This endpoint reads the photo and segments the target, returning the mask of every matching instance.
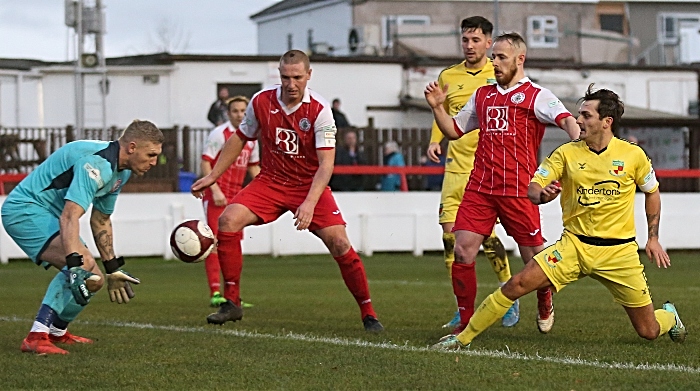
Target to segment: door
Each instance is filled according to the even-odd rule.
[[[681,22],[679,27],[680,47],[680,62],[686,64],[696,62],[700,62],[700,22]]]

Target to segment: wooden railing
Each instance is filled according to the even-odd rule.
[[[70,125],[63,128],[56,127],[50,128],[20,127],[0,127],[0,175],[6,175],[1,187],[0,192],[9,192],[14,185],[12,180],[27,174],[44,161],[52,153],[67,143],[75,140],[75,129]],[[157,165],[150,170],[142,177],[133,176],[124,187],[124,191],[178,191],[178,160],[177,156],[178,134],[178,127],[167,129],[162,129],[165,139],[163,146],[163,152],[159,157]],[[116,140],[123,131],[115,126],[105,129],[84,129],[85,139],[109,141]]]
[[[133,177],[126,185],[124,191],[177,191],[179,187],[179,173],[180,169],[199,175],[202,149],[211,128],[192,128],[185,126],[180,129],[176,127],[163,130],[165,137],[162,154],[159,158],[157,166],[153,168],[142,177]],[[413,190],[424,190],[426,175],[436,175],[433,170],[441,170],[438,168],[419,167],[429,141],[430,133],[429,129],[412,128],[404,129],[380,129],[368,127],[339,129],[337,138],[340,146],[346,132],[352,129],[358,133],[358,148],[364,153],[367,160],[367,166],[383,166],[383,144],[387,141],[392,140],[397,142],[404,157],[407,168],[416,172],[405,172],[405,188]],[[67,143],[75,139],[74,127],[67,126],[63,128],[12,128],[0,127],[0,174],[26,174],[43,161],[53,152]],[[691,192],[700,191],[700,179],[695,174],[698,168],[691,165],[692,170],[657,170],[662,181],[664,191]],[[84,131],[88,138],[109,141],[119,137],[121,129],[114,127],[106,129],[88,129]],[[372,184],[377,183],[384,172],[369,169],[360,173],[367,175],[366,190],[374,190]],[[697,137],[691,131],[690,154],[691,163],[697,161]],[[4,190],[9,191],[8,187],[12,186],[11,182],[6,182]],[[178,162],[178,156],[182,156],[182,160]]]

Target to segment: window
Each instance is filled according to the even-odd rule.
[[[624,16],[621,14],[599,14],[599,21],[601,30],[606,31],[610,31],[619,33],[624,35]]]
[[[534,48],[557,48],[559,35],[558,30],[558,24],[557,17],[553,16],[529,16],[528,21],[527,35],[528,37],[528,46]]]
[[[679,32],[681,24],[687,23],[691,24],[700,22],[700,14],[665,13],[658,14],[657,25],[657,38],[659,43],[664,44],[674,45],[679,43],[680,34]]]
[[[397,32],[397,26],[402,25],[430,25],[430,17],[426,15],[390,15],[382,17],[382,46],[385,48],[389,48],[393,47],[393,41],[394,37]]]

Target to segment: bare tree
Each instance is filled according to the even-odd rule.
[[[183,29],[182,24],[168,18],[163,18],[156,27],[155,32],[149,36],[150,46],[158,52],[179,53],[183,53],[187,51],[192,33]]]

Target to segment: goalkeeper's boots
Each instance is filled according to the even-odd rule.
[[[211,297],[210,302],[210,306],[213,307],[219,307],[228,300],[221,295],[221,293],[217,291],[216,290]]]
[[[502,319],[502,323],[503,327],[512,327],[516,325],[519,321],[520,317],[519,304],[519,300],[515,300],[514,304],[511,306]]]
[[[452,319],[441,327],[444,328],[453,329],[460,325],[461,321],[461,319],[459,311],[455,311],[455,313]]]
[[[243,315],[243,309],[236,305],[230,300],[226,300],[220,307],[218,311],[207,316],[207,322],[210,324],[216,324],[221,325],[228,321],[234,322],[242,319]]]
[[[87,338],[74,335],[67,331],[61,336],[49,335],[49,340],[53,343],[62,343],[70,345],[78,343],[81,344],[92,344],[94,340]]]
[[[64,355],[69,354],[69,352],[56,346],[49,340],[48,333],[30,332],[28,336],[22,341],[21,350],[23,352],[35,353],[39,355],[60,354]]]
[[[378,333],[384,331],[384,328],[377,318],[371,315],[368,315],[363,318],[363,324],[365,331],[374,333]]]
[[[457,338],[457,336],[453,334],[450,334],[441,338],[438,343],[431,346],[431,349],[442,350],[453,350],[468,349],[470,344],[465,345],[460,342]]]
[[[676,322],[676,324],[670,329],[668,333],[672,341],[678,343],[683,343],[685,340],[687,335],[687,331],[685,327],[680,319],[679,315],[673,303],[667,301],[667,302],[662,305],[662,309],[663,309],[674,314]]]
[[[554,312],[552,300],[552,293],[551,289],[547,289],[546,293],[537,292],[538,303],[538,307],[537,326],[540,332],[545,334],[551,331],[554,323]]]

